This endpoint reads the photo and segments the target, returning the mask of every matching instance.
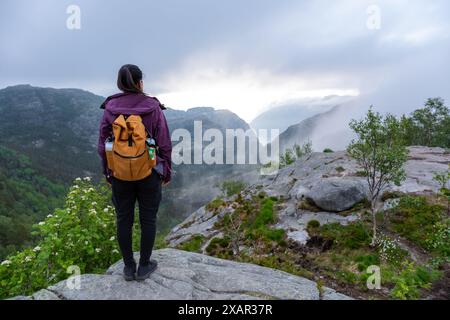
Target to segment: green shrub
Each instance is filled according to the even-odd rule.
[[[353,285],[358,283],[359,279],[358,280],[358,275],[355,273],[347,271],[341,271],[336,273],[336,278],[341,281],[347,284],[353,284]]]
[[[357,256],[355,260],[358,264],[357,267],[360,272],[365,272],[369,266],[374,265],[378,265],[380,264],[380,260],[377,254],[368,254],[366,255],[361,255]]]
[[[215,211],[219,208],[225,205],[225,201],[224,200],[220,198],[216,198],[207,204],[205,208],[206,208],[207,211]]]
[[[428,204],[426,198],[421,196],[403,196],[391,215],[390,220],[392,228],[398,234],[412,241],[427,250],[430,241],[429,239],[433,236],[437,224],[442,222],[444,209],[441,205],[433,204]]]
[[[78,178],[67,195],[64,208],[55,210],[53,214],[48,215],[46,219],[35,226],[35,235],[40,239],[34,249],[27,249],[8,257],[0,266],[0,298],[5,298],[17,295],[27,295],[65,279],[69,276],[66,269],[70,266],[77,266],[82,273],[102,273],[112,264],[121,258],[115,237],[116,232],[114,208],[110,205],[110,192],[107,186],[93,187],[88,177],[82,180]]]
[[[320,222],[316,220],[310,220],[307,224],[307,228],[308,230],[315,229],[319,228],[320,226]]]
[[[156,236],[155,240],[154,249],[163,249],[167,247],[168,245],[165,239],[165,238],[167,235],[167,233],[158,233]]]
[[[289,165],[293,163],[298,159],[306,155],[308,155],[312,153],[312,143],[313,142],[309,141],[302,145],[294,144],[294,145],[291,149],[287,149],[284,153],[280,155],[280,166],[281,168]]]
[[[203,242],[205,239],[206,238],[202,235],[194,235],[190,240],[183,243],[179,246],[179,249],[192,252],[199,252]]]
[[[413,263],[408,263],[399,275],[394,277],[394,281],[395,285],[391,292],[391,296],[397,299],[405,300],[408,299],[418,299],[420,296],[420,288],[430,288],[432,282],[439,277],[439,273],[435,271],[422,266],[415,267]]]
[[[227,237],[222,238],[216,237],[214,238],[213,238],[205,249],[208,254],[216,256],[221,256],[221,255],[224,251],[228,251],[228,253],[230,253],[229,251],[231,251],[231,255],[232,255],[232,251],[229,248],[230,243],[230,239]]]
[[[381,260],[382,260],[396,267],[400,267],[409,254],[399,246],[399,242],[381,234],[377,239],[376,243]]]
[[[341,225],[338,223],[327,224],[320,227],[319,233],[325,238],[333,240],[335,244],[343,248],[353,249],[357,249],[363,247],[367,247],[370,243],[371,238],[369,233],[368,228],[364,223],[360,222],[355,222],[357,223],[352,223],[346,226]]]
[[[251,229],[257,229],[274,223],[275,221],[275,216],[273,207],[274,203],[274,202],[271,198],[267,198],[263,200],[262,199],[261,208],[259,212],[259,213],[255,218],[251,226]]]
[[[334,151],[333,150],[329,148],[325,148],[323,151],[323,153],[333,153]]]
[[[224,196],[229,197],[236,194],[239,194],[247,185],[245,182],[233,180],[228,180],[230,181],[225,181],[220,184],[219,186],[221,191]]]
[[[432,230],[425,241],[427,249],[438,254],[439,256],[444,257],[448,259],[450,256],[450,220],[448,218],[442,222],[437,222],[432,226]]]
[[[263,233],[264,236],[268,239],[279,243],[280,242],[282,241],[285,235],[285,230],[283,229],[265,229]]]

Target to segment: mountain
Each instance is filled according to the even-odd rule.
[[[352,134],[349,129],[348,124],[351,118],[350,108],[353,108],[353,105],[344,104],[335,106],[328,111],[317,114],[298,123],[290,126],[283,132],[279,136],[280,152],[290,148],[295,144],[301,145],[311,140],[314,150],[320,151],[326,148],[331,148],[335,150],[343,150],[351,139]]]
[[[400,186],[388,186],[377,206],[380,214],[384,213],[384,222],[379,224],[380,244],[376,247],[370,246],[371,225],[368,210],[366,179],[357,163],[343,151],[327,153],[312,153],[281,169],[273,176],[263,176],[247,188],[231,196],[218,198],[197,210],[171,231],[166,238],[169,247],[197,252],[206,255],[242,262],[249,262],[281,270],[316,281],[320,278],[321,284],[355,298],[370,299],[409,298],[413,297],[426,299],[449,298],[448,290],[441,290],[450,283],[450,268],[444,263],[448,257],[448,242],[445,235],[448,231],[448,202],[446,198],[437,196],[440,185],[432,178],[436,172],[445,172],[450,162],[450,154],[443,148],[409,147],[409,156],[405,165],[406,179]],[[380,266],[384,276],[380,290],[368,290],[366,286],[368,267],[372,265]],[[403,292],[402,285],[407,277],[411,277],[415,272],[426,280],[420,283],[429,290]],[[428,263],[438,258],[443,260],[440,271],[429,271]],[[443,237],[436,243],[438,226],[442,224]],[[406,273],[401,261],[413,269]],[[435,272],[441,273],[440,277],[431,276]]]
[[[176,110],[168,108],[165,112],[165,115],[171,131],[177,128],[184,128],[193,134],[193,127],[194,121],[202,121],[204,130],[211,128],[217,128],[225,133],[225,129],[234,129],[241,128],[245,130],[249,129],[249,125],[235,114],[233,112],[226,110],[216,110],[210,107],[198,107],[189,109],[186,111]]]
[[[0,90],[0,112],[2,116],[0,120],[0,144],[28,157],[33,165],[40,174],[53,180],[68,183],[78,176],[91,176],[99,178],[100,166],[95,147],[98,139],[98,126],[102,112],[99,108],[104,98],[83,90],[73,89],[58,89],[33,87],[29,85],[19,85]]]
[[[271,108],[257,116],[250,124],[251,128],[256,130],[261,129],[278,129],[280,133],[286,130],[290,126],[297,124],[302,121],[315,115],[321,113],[328,111],[335,106],[350,100],[352,97],[338,96],[328,96],[321,99],[311,99],[293,102],[281,105],[271,107]]]
[[[313,116],[316,114],[327,111],[333,107],[329,105],[323,105],[311,107],[312,106],[293,104],[295,105],[285,105],[272,108],[264,112],[251,121],[250,124],[251,127],[256,130],[261,129],[278,129],[280,133],[286,130],[290,126],[298,123],[303,120]]]

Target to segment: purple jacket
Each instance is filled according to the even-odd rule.
[[[162,167],[163,182],[169,182],[171,179],[171,157],[172,147],[170,135],[166,119],[162,111],[164,107],[156,98],[150,97],[143,94],[131,93],[120,93],[115,95],[108,97],[101,108],[105,109],[103,117],[101,121],[98,145],[98,152],[102,159],[103,171],[105,177],[109,180],[111,176],[111,172],[107,167],[107,163],[105,149],[105,142],[108,137],[112,136],[112,124],[119,115],[140,115],[144,125],[150,134],[156,141],[159,148],[158,157],[158,167]]]

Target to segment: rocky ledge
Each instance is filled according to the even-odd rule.
[[[172,299],[183,300],[212,299],[264,299],[341,300],[350,298],[329,288],[320,288],[315,282],[277,270],[250,264],[234,262],[194,253],[173,249],[163,249],[154,251],[153,258],[159,262],[158,268],[150,278],[143,282],[126,282],[122,277],[123,263],[119,262],[109,268],[105,275],[81,274],[79,289],[71,289],[66,280],[46,289],[41,290],[29,297],[16,297],[15,300],[157,300]],[[68,283],[74,283],[73,279]]]
[[[339,151],[330,153],[314,153],[301,158],[291,165],[281,169],[276,175],[263,176],[255,183],[242,192],[243,197],[250,200],[252,195],[264,190],[268,195],[282,198],[278,214],[278,222],[275,227],[286,230],[288,238],[300,244],[305,244],[309,238],[306,228],[309,221],[316,220],[321,224],[334,223],[346,224],[358,220],[365,208],[358,209],[364,202],[367,197],[367,187],[366,178],[361,175],[362,170],[354,160],[349,157],[345,151]],[[450,154],[445,149],[424,147],[408,147],[409,153],[408,159],[405,165],[406,178],[400,186],[390,186],[385,192],[409,193],[420,194],[438,192],[439,184],[433,180],[434,173],[446,171],[450,162]],[[208,206],[201,207],[173,229],[166,239],[170,247],[176,247],[190,240],[196,235],[200,235],[207,239],[222,236],[221,231],[215,228],[216,222],[234,211],[233,203],[234,198],[226,199],[227,205],[220,207],[220,211],[208,210]],[[380,208],[392,205],[387,201],[379,204]],[[202,246],[202,253],[206,253],[206,246]]]

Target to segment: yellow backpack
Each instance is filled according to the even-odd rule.
[[[155,150],[150,150],[146,142],[147,138],[147,132],[140,116],[136,115],[131,115],[127,117],[120,115],[112,124],[114,140],[111,148],[106,147],[106,151],[108,167],[112,172],[114,177],[121,180],[130,181],[142,180],[152,174],[152,169],[156,164],[156,159]]]

